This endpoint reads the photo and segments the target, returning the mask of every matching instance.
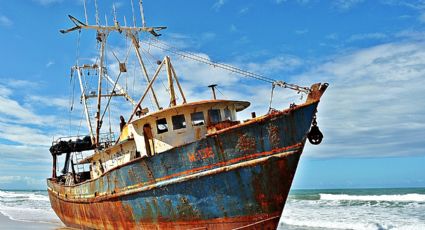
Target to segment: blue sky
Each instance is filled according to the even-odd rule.
[[[315,82],[329,82],[330,86],[319,107],[318,123],[326,138],[320,146],[307,145],[294,184],[294,188],[400,187],[425,186],[425,103],[423,89],[425,82],[425,1],[379,0],[375,1],[355,0],[322,1],[318,0],[212,0],[198,1],[192,0],[154,1],[144,0],[147,24],[154,26],[168,26],[161,38],[163,42],[216,61],[229,64],[277,79],[308,86]],[[84,21],[83,1],[49,0],[30,0],[12,1],[0,0],[0,188],[43,189],[46,177],[51,175],[51,159],[48,149],[54,136],[85,133],[85,126],[80,127],[81,109],[76,108],[73,113],[69,113],[71,85],[69,76],[70,68],[78,59],[80,63],[93,61],[96,55],[95,34],[87,32],[62,35],[57,31],[73,26],[66,15],[70,14]],[[252,110],[259,114],[266,113],[270,94],[270,85],[250,80],[176,56],[171,56],[189,101],[210,98],[207,84],[218,83],[220,91],[219,98],[251,100],[252,105],[241,117],[247,116]],[[99,2],[101,22],[112,22],[112,3],[116,6],[119,20],[122,25],[124,15],[128,24],[132,24],[130,0],[112,1]],[[293,100],[299,103],[299,98],[290,91],[278,89],[274,101],[274,108],[284,108]],[[109,47],[123,60],[126,55],[128,43],[117,36],[110,39]],[[143,85],[121,81],[139,98]],[[89,21],[94,24],[94,0],[87,0]],[[151,47],[145,47],[151,56],[161,57],[164,53]],[[114,58],[108,53],[108,64],[115,79]],[[166,98],[161,96],[160,101],[165,105]]]

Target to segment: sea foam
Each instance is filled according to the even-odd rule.
[[[48,196],[44,191],[0,191],[0,213],[6,216],[10,219],[18,221],[50,223],[60,223],[60,221],[51,208]]]
[[[415,194],[417,193],[398,195],[359,195],[337,194],[321,194],[323,193],[319,194],[321,200],[348,201],[379,201],[400,202],[425,202],[425,194]]]

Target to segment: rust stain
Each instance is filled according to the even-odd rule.
[[[302,147],[302,144],[297,144],[290,146],[259,153],[251,154],[229,160],[225,162],[221,162],[196,168],[173,174],[149,181],[135,185],[138,187],[154,184],[155,182],[164,181],[169,179],[187,175],[198,172],[203,171],[207,169],[211,169],[216,167],[220,167],[237,163],[243,161],[273,154],[284,151],[288,151],[291,149],[295,149]],[[76,196],[72,197],[77,200],[75,201],[81,202],[88,203],[96,201],[102,201],[102,200],[114,198],[119,196],[118,192],[117,194],[114,194],[102,197],[94,198],[89,198],[83,199]],[[52,182],[55,191],[60,191],[60,189],[55,188],[64,188]],[[68,196],[67,200],[72,200],[72,198]],[[63,194],[61,191],[59,194]],[[94,184],[93,182],[89,185]]]
[[[243,134],[245,135],[240,136],[238,140],[237,144],[235,148],[238,152],[248,152],[256,149],[256,143],[255,138],[247,134]]]
[[[214,158],[214,153],[211,146],[206,148],[202,149],[195,151],[197,152],[191,153],[187,153],[188,158],[190,162],[201,161],[202,161],[209,158]]]
[[[279,128],[275,125],[271,124],[267,127],[269,139],[272,149],[279,147],[280,143],[280,137]]]

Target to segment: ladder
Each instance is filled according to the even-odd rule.
[[[74,160],[75,164],[77,167],[75,169],[77,174],[80,173],[84,172],[85,170],[84,164],[79,164],[80,161],[84,159],[82,152],[74,152],[73,157],[74,155]]]

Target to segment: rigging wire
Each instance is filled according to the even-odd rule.
[[[152,63],[152,61],[148,58],[148,54],[153,60],[160,60],[156,58],[151,54],[147,51],[141,47],[142,54],[154,70],[156,66],[159,66]],[[168,89],[161,78],[158,79],[161,81],[161,82],[164,88],[168,93],[169,90]],[[164,69],[161,71],[165,72],[165,69]]]
[[[140,40],[140,42],[174,54],[179,56],[206,64],[211,66],[216,67],[238,74],[242,76],[251,78],[255,79],[280,86],[284,88],[287,88],[306,93],[310,92],[310,89],[307,87],[302,87],[294,84],[290,84],[283,81],[278,81],[274,79],[258,74],[248,71],[226,64],[212,61],[207,58],[191,52],[181,50],[177,48],[160,41],[159,39],[155,38],[150,38],[149,41]]]
[[[217,88],[219,87],[214,88],[225,98],[223,99],[227,99],[227,97]]]
[[[153,110],[155,107],[153,101],[152,94],[148,94],[149,102],[150,102],[150,106]],[[155,68],[152,66],[154,66],[152,62],[147,58],[145,58],[151,66],[151,67]],[[146,83],[146,86],[149,84],[145,78],[144,81],[146,81],[147,85]],[[142,50],[142,55],[146,57],[146,56],[143,52]],[[152,87],[153,89],[153,84]]]
[[[144,56],[147,57],[146,53],[147,54],[152,57],[153,60],[160,60],[153,57],[153,56],[150,52],[145,50],[145,49],[142,48],[144,47],[140,47],[142,51],[142,54],[145,54]],[[157,79],[160,81],[166,92],[169,92],[169,90],[167,86],[165,84],[162,78],[160,77]],[[149,58],[147,58],[145,59],[149,61],[152,66],[154,66],[152,62],[150,62]],[[165,72],[166,72],[166,69],[165,68],[160,71]]]
[[[111,123],[111,119],[110,106],[107,106],[105,109],[105,113],[107,109],[108,113],[108,119],[109,133],[110,138],[112,135]],[[106,92],[109,92],[109,84],[106,84]],[[103,121],[103,117],[102,116],[101,122]],[[114,91],[111,91],[111,95],[112,93]]]
[[[84,118],[84,110],[81,110],[81,113],[79,126],[77,130],[77,136],[81,135],[80,134],[80,131],[82,126],[82,122]]]
[[[70,108],[68,112],[68,113],[69,118],[68,116],[69,123],[68,127],[69,137],[71,133],[72,116],[72,86],[73,75],[73,71],[71,70],[70,80],[69,85],[70,83],[69,89],[70,93],[69,91],[69,108]]]
[[[122,73],[121,71],[120,71],[115,82],[113,87],[111,91],[111,95],[108,99],[105,109],[100,119],[101,123],[103,120],[104,116],[106,112],[109,109],[110,105],[109,107],[112,97],[112,95],[115,90],[119,80]],[[127,62],[129,55],[131,46],[129,48],[126,55],[124,62],[125,63]],[[116,55],[111,48],[111,51],[114,57],[117,59],[118,63],[121,63],[117,56]],[[109,84],[107,84],[107,89],[109,86]],[[106,63],[106,67],[107,66],[109,65]],[[106,62],[108,61],[106,59],[105,62]],[[108,88],[107,91],[108,92],[109,92]]]

